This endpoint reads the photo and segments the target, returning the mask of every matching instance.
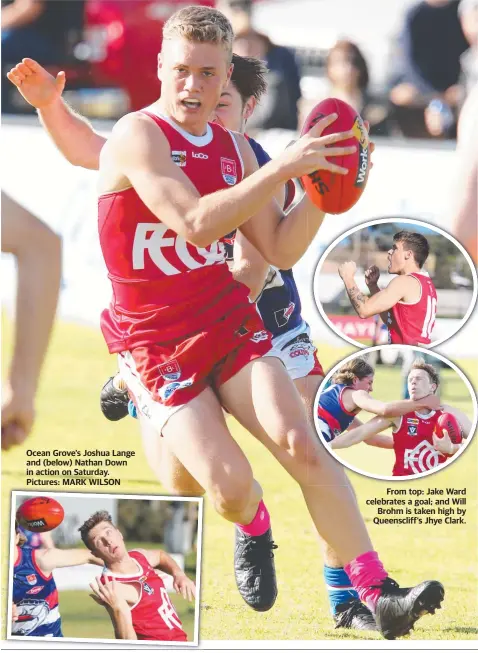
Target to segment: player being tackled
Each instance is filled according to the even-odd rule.
[[[410,400],[402,400],[398,403],[413,402],[413,408],[394,416],[382,414],[334,439],[331,443],[333,449],[346,448],[362,442],[376,446],[394,449],[395,459],[392,476],[412,476],[436,469],[459,451],[462,445],[462,438],[466,439],[470,435],[472,424],[468,417],[461,411],[449,405],[442,404],[437,396],[440,381],[438,373],[434,366],[418,358],[413,363],[408,375],[407,382]],[[452,442],[453,434],[448,432],[446,428],[441,428],[440,418],[447,413],[451,415],[461,432],[457,434],[459,442]],[[392,426],[392,435],[378,435],[383,431]],[[436,398],[439,405],[434,405],[432,398]]]

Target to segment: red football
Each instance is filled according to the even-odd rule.
[[[60,503],[54,499],[46,497],[34,497],[24,502],[18,509],[16,514],[16,518],[19,524],[27,530],[34,532],[44,532],[52,530],[62,523],[64,516],[64,510]]]
[[[452,443],[456,444],[460,444],[463,440],[462,431],[459,422],[453,414],[446,412],[440,415],[436,423],[435,432],[438,437],[443,437],[443,430],[446,429]]]
[[[368,134],[361,116],[348,104],[338,99],[329,98],[316,105],[307,118],[302,129],[301,135],[306,133],[322,118],[333,113],[338,113],[338,118],[323,131],[322,135],[351,130],[355,132],[355,137],[334,144],[329,147],[357,145],[357,151],[351,155],[332,157],[331,162],[349,169],[349,173],[345,175],[335,174],[325,170],[319,170],[311,174],[302,176],[301,180],[309,197],[314,204],[326,213],[333,214],[340,214],[349,210],[360,198],[366,186],[370,168],[370,148]]]

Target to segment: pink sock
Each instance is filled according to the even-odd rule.
[[[343,567],[349,577],[361,600],[373,611],[381,594],[381,589],[371,589],[371,585],[378,585],[388,575],[383,566],[375,551],[369,551],[359,556]]]
[[[258,509],[254,518],[250,524],[245,525],[237,524],[242,531],[247,534],[251,536],[259,536],[264,534],[270,527],[270,516],[266,507],[263,501],[261,500],[258,506]]]

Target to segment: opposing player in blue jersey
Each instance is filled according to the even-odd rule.
[[[347,362],[333,375],[331,384],[321,392],[319,397],[316,417],[317,427],[321,432],[325,441],[329,443],[335,440],[345,431],[361,426],[362,422],[356,417],[361,410],[384,417],[399,417],[413,411],[428,410],[438,410],[440,406],[440,399],[434,393],[415,401],[410,399],[400,400],[386,403],[371,396],[373,390],[374,368],[363,358],[359,356]],[[393,439],[388,436],[376,435],[366,440],[367,444],[383,448],[393,448]]]
[[[15,541],[16,545],[13,570],[12,605],[12,616],[11,635],[16,636],[41,637],[63,637],[61,626],[58,592],[52,571],[57,568],[75,566],[89,563],[103,566],[103,561],[93,556],[91,552],[79,549],[33,548],[26,544],[26,538],[21,532],[20,527],[16,523]]]

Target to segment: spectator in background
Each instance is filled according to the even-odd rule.
[[[467,96],[472,88],[478,83],[478,0],[461,0],[458,9],[458,13],[462,29],[466,39],[470,47],[463,54],[460,59],[462,75],[461,80],[464,92],[464,96]]]
[[[317,103],[328,97],[334,97],[342,100],[353,106],[370,125],[370,135],[386,135],[388,131],[386,107],[373,101],[368,91],[369,81],[369,73],[367,63],[364,56],[356,44],[346,40],[340,40],[332,47],[327,56],[326,67],[327,82],[326,87],[322,89],[318,88],[316,94],[312,94],[300,103],[300,125],[304,122],[308,114]]]
[[[404,25],[399,38],[399,49],[395,56],[391,80],[390,100],[394,109],[394,114],[403,134],[407,136],[453,136],[456,128],[456,109],[459,103],[460,95],[459,79],[460,75],[460,57],[469,46],[466,40],[458,15],[458,0],[423,0],[409,9],[406,14]]]
[[[59,292],[61,269],[61,240],[50,228],[8,196],[2,192],[2,223],[1,228],[2,252],[12,253],[17,259],[18,275],[14,347],[8,379],[3,388],[1,424],[1,447],[5,449],[23,443],[33,426],[35,399],[38,383],[54,320]]]
[[[234,52],[241,56],[252,56],[264,61],[268,69],[266,80],[268,89],[261,102],[248,122],[248,130],[278,128],[296,130],[298,125],[298,109],[297,104],[301,96],[299,70],[293,53],[286,47],[275,45],[267,36],[256,31],[252,24],[252,0],[218,0],[217,7],[231,22],[235,36]]]

